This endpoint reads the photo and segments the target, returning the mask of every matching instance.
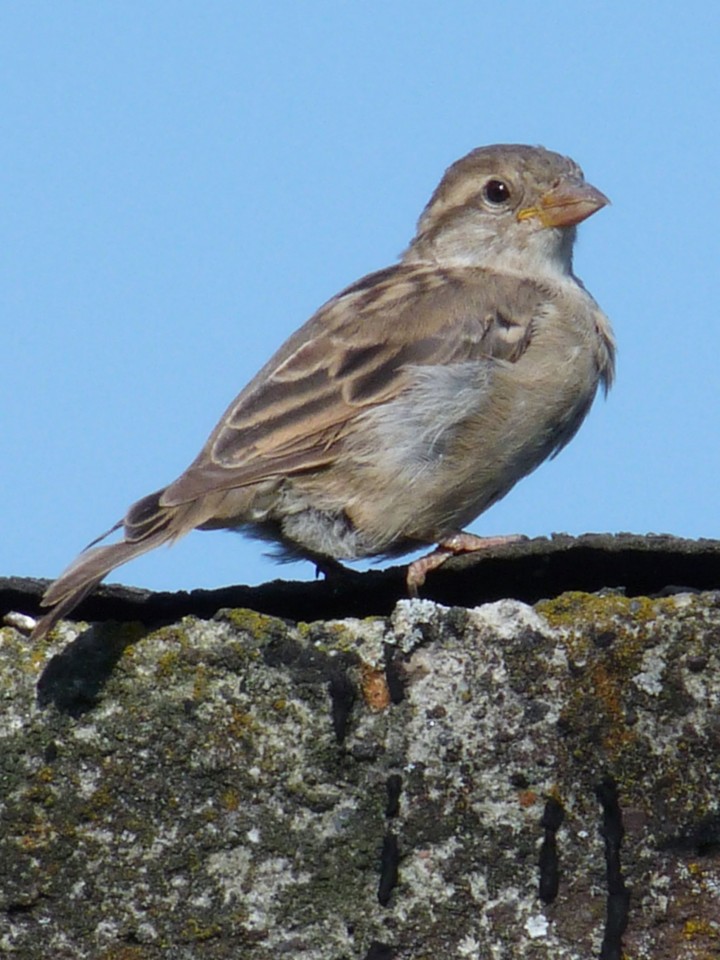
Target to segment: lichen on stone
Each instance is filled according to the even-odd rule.
[[[696,960],[717,950],[720,909],[720,770],[716,760],[720,747],[720,600],[716,592],[654,598],[570,593],[531,606],[511,599],[460,609],[419,600],[399,602],[390,616],[296,623],[246,610],[224,610],[208,621],[190,617],[156,630],[138,625],[62,626],[36,650],[11,626],[0,630],[0,666],[3,676],[0,765],[2,832],[0,839],[0,950],[22,959],[44,954],[61,958],[245,958],[249,960],[362,958],[382,944],[399,960],[455,956],[568,960],[600,953],[608,896],[598,785],[613,782],[624,824],[619,853],[631,895],[623,948],[635,960]],[[549,903],[539,897],[539,854],[548,799],[564,811],[554,836],[559,882]]]

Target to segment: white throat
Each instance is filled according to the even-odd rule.
[[[541,228],[527,224],[513,225],[514,229],[501,234],[476,221],[462,223],[438,233],[429,243],[421,237],[410,246],[403,256],[404,262],[433,262],[440,266],[455,267],[477,267],[530,277],[547,278],[556,281],[573,277],[572,256],[576,228]]]

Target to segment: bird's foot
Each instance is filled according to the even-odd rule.
[[[528,539],[523,535],[511,535],[488,537],[482,537],[464,532],[460,532],[443,539],[432,552],[411,563],[408,567],[406,581],[409,595],[416,598],[419,592],[419,588],[424,584],[427,574],[443,565],[450,557],[463,553],[479,551],[495,547],[522,541]]]

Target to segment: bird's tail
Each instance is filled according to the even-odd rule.
[[[178,513],[182,508],[161,506],[161,499],[164,489],[143,498],[131,507],[125,519],[91,544],[72,563],[50,586],[43,597],[40,605],[52,608],[36,625],[31,635],[31,640],[40,640],[61,619],[70,613],[81,600],[113,569],[151,550],[180,536],[192,527],[178,522]],[[122,526],[124,528],[125,538],[117,543],[100,546],[94,545]]]

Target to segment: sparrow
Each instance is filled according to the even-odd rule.
[[[566,445],[580,426],[601,386],[606,393],[613,379],[615,346],[609,321],[573,272],[572,257],[577,225],[609,202],[571,159],[543,148],[524,145],[494,145],[475,149],[449,167],[419,218],[416,233],[398,263],[365,276],[332,298],[287,340],[230,405],[195,460],[174,482],[132,504],[123,520],[87,547],[48,589],[41,603],[49,609],[32,634],[40,639],[115,567],[195,529],[239,529],[279,545],[284,557],[305,557],[328,574],[343,560],[395,556],[435,543],[438,548],[408,566],[407,583],[412,594],[448,556],[514,538],[484,538],[465,533],[462,528],[502,497],[524,476]],[[96,545],[122,527],[120,542]]]

